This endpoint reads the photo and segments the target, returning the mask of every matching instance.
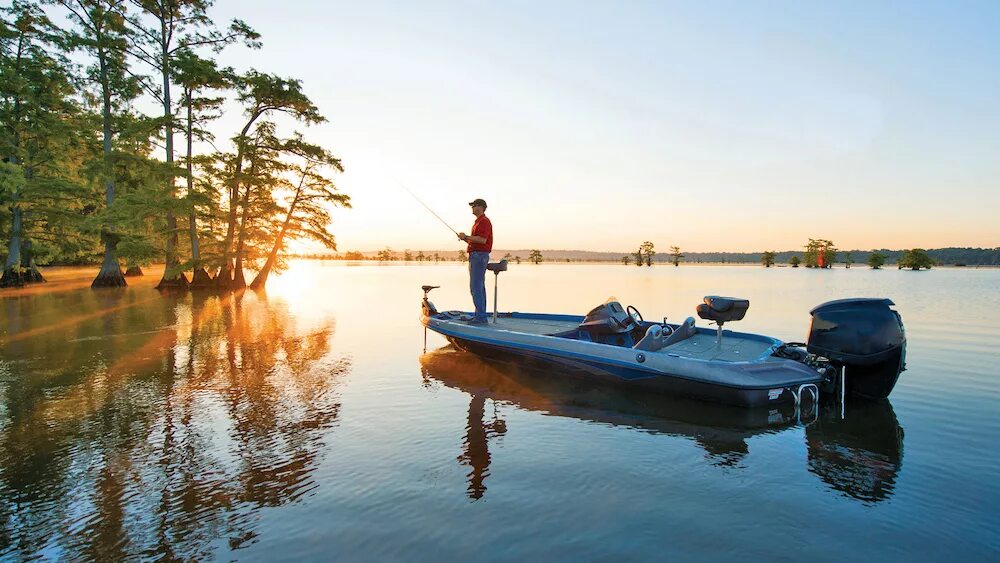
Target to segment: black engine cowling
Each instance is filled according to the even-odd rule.
[[[889,299],[860,298],[831,301],[818,306],[811,311],[812,319],[807,348],[808,352],[827,358],[838,368],[846,368],[846,389],[851,395],[873,399],[885,398],[890,394],[900,374],[905,368],[905,354],[906,338],[900,315],[890,307],[895,304]]]

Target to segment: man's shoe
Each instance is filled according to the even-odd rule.
[[[484,325],[488,324],[488,320],[484,319],[476,318],[474,318],[466,322],[471,325]]]

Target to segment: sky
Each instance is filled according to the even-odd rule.
[[[263,49],[228,48],[220,57],[225,64],[297,78],[330,122],[300,130],[342,158],[346,169],[336,184],[352,198],[353,209],[333,212],[339,250],[463,248],[453,235],[403,189],[414,192],[458,231],[469,231],[473,218],[467,203],[478,196],[487,200],[497,248],[629,250],[650,239],[660,250],[676,244],[688,252],[786,250],[802,247],[810,237],[830,239],[841,249],[1000,245],[1000,2],[598,2],[576,1],[363,2],[218,0],[211,13],[220,21],[239,16],[262,34]],[[238,111],[230,111],[215,127],[220,138],[229,138],[241,124]]]

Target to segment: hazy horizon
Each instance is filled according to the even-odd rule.
[[[993,247],[1000,243],[1000,224],[992,215],[1000,206],[1000,160],[993,155],[1000,119],[993,96],[1000,85],[1000,36],[992,31],[1000,4],[982,2],[961,5],[843,3],[834,5],[784,3],[765,10],[754,4],[569,3],[435,4],[376,2],[337,6],[305,0],[291,4],[221,0],[212,10],[216,18],[242,17],[263,34],[264,49],[252,52],[233,47],[222,54],[223,63],[296,77],[331,122],[304,131],[342,157],[347,171],[337,181],[355,207],[333,213],[340,249],[463,246],[399,186],[405,183],[458,231],[468,231],[472,221],[466,202],[481,196],[489,202],[498,247],[628,248],[646,239],[692,251],[765,249],[809,238],[831,238],[840,248]],[[215,127],[220,142],[231,137],[241,117],[232,111]]]

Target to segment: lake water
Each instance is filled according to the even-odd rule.
[[[302,261],[271,281],[265,294],[163,296],[153,289],[156,271],[124,290],[90,290],[91,270],[52,270],[45,286],[0,293],[0,558],[68,559],[410,560],[484,559],[637,560],[651,559],[980,560],[1000,558],[1000,385],[1000,270],[938,269],[927,272],[705,266],[515,265],[500,278],[500,309],[581,314],[613,295],[651,319],[687,317],[705,294],[731,294],[752,300],[747,318],[731,328],[804,341],[811,307],[829,299],[881,295],[894,299],[908,331],[907,366],[889,402],[832,409],[800,422],[788,411],[755,411],[618,391],[506,365],[491,365],[451,348],[432,332],[426,343],[419,319],[420,284],[442,285],[431,296],[440,309],[469,309],[466,272],[461,265],[364,265]]]

